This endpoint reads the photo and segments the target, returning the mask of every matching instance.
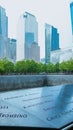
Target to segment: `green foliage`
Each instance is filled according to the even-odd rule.
[[[40,62],[38,64],[38,73],[45,72],[47,72],[47,65]]]
[[[68,62],[67,60],[67,71],[69,72],[73,72],[73,60],[71,58]]]
[[[21,61],[18,61],[15,65],[15,70],[14,68],[16,74],[17,73],[24,74],[31,73],[38,73],[39,71],[39,67],[38,63],[33,60],[28,60],[24,61],[25,60]]]
[[[37,73],[37,63],[33,60],[28,60],[26,61],[27,71],[29,73]]]
[[[67,73],[73,73],[73,59],[69,59],[71,60],[65,62],[64,60],[62,63],[58,63],[54,64],[52,63],[44,64],[40,62],[39,63],[34,61],[35,60],[25,60],[19,61],[14,64],[10,61],[9,61],[5,58],[3,59],[1,59],[0,62],[0,74],[13,74],[11,73],[20,74],[38,74],[43,72],[50,73],[56,73],[60,72]]]
[[[5,57],[3,60],[4,70],[5,75],[6,74],[13,73],[14,71],[14,64],[10,61],[8,61]]]
[[[27,72],[27,68],[26,63],[23,59],[23,61],[20,61],[16,62],[15,66],[14,67],[14,71],[15,73],[26,74]]]
[[[55,73],[56,71],[58,73],[60,70],[58,61],[54,66]]]
[[[0,74],[3,74],[4,72],[4,65],[2,60],[0,60]]]
[[[73,59],[69,59],[71,60],[64,62],[64,60],[61,64],[60,62],[60,71],[65,72],[69,72],[67,73],[73,72]]]
[[[5,57],[4,59],[0,60],[0,74],[7,74],[15,72],[14,71],[14,64],[6,59]]]
[[[67,62],[62,61],[64,62],[60,63],[59,68],[60,66],[60,71],[62,72],[66,72],[67,70]]]
[[[54,73],[55,71],[55,65],[53,63],[49,63],[47,66],[47,72],[50,73]]]

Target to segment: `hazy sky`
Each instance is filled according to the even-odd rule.
[[[17,36],[17,24],[19,16],[25,12],[26,11],[33,14],[34,15],[35,15],[39,24],[38,23],[39,31],[39,44],[41,48],[41,57],[45,56],[44,55],[44,43],[45,45],[44,38],[44,23],[48,23],[48,24],[52,25],[57,28],[60,35],[60,47],[63,48],[68,47],[72,45],[72,37],[71,26],[70,9],[70,2],[73,0],[69,1],[71,0],[0,0],[0,5],[6,9],[6,13],[8,17],[8,33],[9,37],[16,38]]]

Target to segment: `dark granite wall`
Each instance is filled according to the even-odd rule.
[[[0,91],[11,90],[20,89],[27,88],[31,88],[45,86],[62,85],[60,84],[73,84],[73,75],[9,75],[5,76],[0,76]]]

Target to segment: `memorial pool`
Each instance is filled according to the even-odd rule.
[[[25,89],[13,91],[5,92],[0,92],[0,127],[9,126],[15,127],[15,126],[19,127],[34,128],[52,129],[52,128],[57,129],[61,129],[65,127],[71,125],[72,127],[73,123],[73,85],[60,85],[58,86],[48,87],[48,86],[37,88]]]

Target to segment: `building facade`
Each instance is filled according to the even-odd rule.
[[[5,37],[4,38],[1,34],[0,36],[0,59],[6,58],[14,63],[16,62],[16,39],[12,39]]]
[[[3,57],[8,57],[8,54],[7,54],[9,50],[8,49],[9,39],[8,38],[1,35],[0,36],[0,59],[5,58]]]
[[[70,4],[70,8],[71,20],[72,32],[72,36],[73,34],[73,2],[71,3]]]
[[[52,26],[52,31],[51,36],[52,34],[51,45],[51,51],[59,50],[59,34],[56,28]]]
[[[45,24],[45,63],[49,63],[51,61],[50,57],[51,55],[51,51],[59,50],[59,35],[57,31],[57,29],[52,26],[48,24]]]
[[[36,45],[38,44],[34,42],[35,43],[32,43],[31,47],[28,47],[28,59],[31,59],[37,62],[41,61],[40,60],[40,47]]]
[[[9,41],[9,52],[8,50],[9,54],[8,53],[9,60],[11,60],[14,64],[16,61],[16,43],[17,43],[16,39],[11,38]]]
[[[4,37],[8,37],[8,17],[6,15],[5,9],[4,8],[0,6],[0,35],[2,35]]]
[[[29,53],[28,52],[29,48],[31,48],[33,43],[35,42],[37,45],[38,48],[38,24],[36,20],[36,17],[33,15],[27,12],[26,12],[21,16],[20,17],[18,21],[18,27],[17,42],[17,62],[19,60],[30,59],[31,55],[29,58]],[[38,56],[38,51],[37,54]]]
[[[73,52],[72,48],[62,48],[62,49],[54,51],[51,51],[51,61],[54,65],[55,64],[58,62],[60,63],[64,61],[69,61],[67,60],[73,59]]]
[[[50,61],[51,48],[51,35],[50,35],[52,31],[52,29],[50,25],[49,24],[45,24],[45,63],[49,63]]]
[[[0,6],[0,59],[2,59],[6,57],[7,59],[15,63],[16,59],[16,39],[12,39],[8,38],[8,17],[6,16],[6,12],[4,8]]]

